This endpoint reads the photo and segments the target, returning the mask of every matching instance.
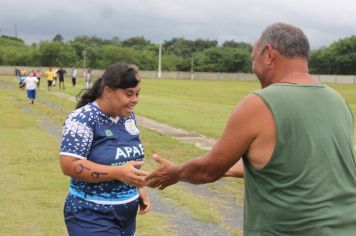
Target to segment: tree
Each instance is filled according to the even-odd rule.
[[[252,51],[252,46],[250,44],[243,42],[237,42],[233,40],[229,40],[231,41],[225,41],[222,45],[223,48],[242,48],[246,49],[250,51]]]
[[[193,53],[194,53],[193,41],[184,39],[185,38],[173,38],[172,40],[166,41],[164,42],[163,46],[168,54],[171,54],[186,58],[188,57],[190,58],[192,54]]]
[[[56,34],[52,41],[54,42],[58,42],[63,43],[64,41],[64,40],[61,34]]]
[[[78,62],[78,58],[74,49],[74,48],[69,45],[66,45],[59,42],[55,42],[41,41],[39,47],[39,60],[42,66],[69,66],[73,65],[77,60]]]
[[[218,46],[218,41],[216,40],[210,40],[198,39],[194,41],[193,42],[193,52],[201,52],[205,50],[206,49],[213,48]]]
[[[143,36],[138,36],[140,37],[132,37],[125,40],[121,42],[121,45],[124,47],[128,47],[136,49],[142,49],[147,46],[151,44],[151,42],[150,41],[145,39]]]
[[[310,73],[327,74],[356,74],[356,36],[352,36],[337,41],[333,43],[328,47],[324,47],[320,49],[310,52]]]

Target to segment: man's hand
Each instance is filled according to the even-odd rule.
[[[160,166],[146,177],[146,185],[150,187],[154,188],[158,187],[161,190],[165,189],[165,188],[178,182],[179,180],[179,176],[180,166],[176,165],[175,165],[171,162],[161,157],[154,153],[153,158]]]

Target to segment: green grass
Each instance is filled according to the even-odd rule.
[[[38,117],[50,119],[57,128],[61,126],[66,115],[72,109],[74,104],[40,91],[40,97],[47,102],[43,103],[38,98],[34,106],[27,104],[26,94],[15,87],[3,89],[0,95],[1,116],[0,137],[1,146],[0,153],[0,226],[0,235],[67,235],[63,219],[63,205],[68,188],[69,178],[61,173],[58,160],[59,142],[58,138],[49,134],[38,121]],[[138,229],[138,235],[175,235],[175,231],[164,215],[156,213],[139,216]],[[52,103],[60,105],[54,108]]]
[[[216,138],[220,135],[230,114],[237,103],[245,96],[255,90],[261,89],[258,81],[234,81],[178,80],[142,79],[142,86],[140,102],[135,109],[136,114],[141,115],[168,124],[205,135],[209,137]],[[327,84],[332,88],[338,91],[346,100],[355,115],[355,129],[356,127],[356,85],[346,84]],[[76,96],[82,87],[84,87],[83,80],[79,78],[79,85],[75,88],[71,88],[68,83],[66,93]],[[356,142],[356,131],[355,133],[355,144]]]
[[[58,163],[58,140],[45,132],[41,132],[41,128],[34,117],[25,113],[22,108],[22,103],[26,103],[26,100],[22,98],[23,94],[3,88],[0,97],[1,116],[0,137],[1,146],[0,153],[0,176],[1,180],[0,189],[0,235],[64,235],[65,230],[62,217],[63,199],[67,190],[66,186],[68,180],[61,175]]]
[[[67,192],[69,179],[61,173],[58,162],[59,140],[48,133],[45,126],[39,123],[38,119],[49,120],[55,129],[60,130],[62,124],[67,113],[73,110],[74,103],[63,98],[59,98],[47,93],[43,90],[39,91],[39,98],[34,106],[27,105],[25,93],[13,87],[2,89],[0,96],[1,123],[0,130],[0,179],[0,235],[66,235],[62,215],[63,201]],[[199,81],[143,79],[142,84],[141,100],[136,110],[137,114],[214,138],[219,136],[230,113],[239,100],[252,91],[259,89],[259,84],[255,82],[239,81]],[[219,211],[227,207],[216,203],[220,199],[209,199],[205,196],[194,193],[182,185],[172,186],[160,193],[172,201],[176,208],[184,211],[194,219],[202,221],[215,222],[234,235],[239,235],[238,229],[231,229],[224,223],[223,218]],[[157,165],[151,160],[152,153],[157,153],[177,163],[182,163],[196,156],[201,155],[205,152],[190,144],[182,143],[170,137],[163,136],[141,127],[141,138],[145,147],[146,157],[144,169],[150,171]],[[175,228],[165,215],[156,212],[152,212],[138,218],[137,235],[176,235]],[[243,194],[243,181],[229,178],[223,180],[223,184],[208,184],[209,188],[213,191],[231,196],[241,203]],[[352,110],[356,115],[356,85],[340,85],[330,84],[329,86],[341,93],[349,104]],[[66,90],[60,91],[73,95],[77,94],[83,86],[83,80],[78,78],[78,87],[72,88],[67,78]],[[11,84],[16,85],[14,77],[0,77],[0,80],[12,80]],[[40,86],[45,89],[45,78]],[[58,86],[53,89],[59,91]]]
[[[4,89],[0,95],[0,104],[2,115],[0,121],[5,125],[0,128],[0,141],[4,147],[0,149],[0,176],[2,180],[0,186],[0,225],[0,235],[65,235],[65,228],[62,215],[64,199],[67,193],[69,179],[61,173],[58,161],[59,140],[48,133],[46,126],[51,123],[54,129],[60,130],[67,113],[73,110],[74,103],[63,98],[59,98],[43,91],[39,91],[38,98],[33,106],[27,104],[26,94],[15,87],[16,82],[12,81],[13,87]],[[239,230],[230,228],[224,224],[222,217],[217,210],[224,206],[216,203],[217,201],[198,194],[194,194],[180,185],[176,185],[160,193],[173,202],[174,206],[197,220],[217,223],[227,230],[235,235],[239,235]],[[182,143],[170,137],[163,136],[141,127],[141,138],[145,147],[146,157],[145,170],[152,170],[156,165],[150,157],[154,153],[158,153],[178,163],[184,162],[195,156],[201,155],[205,152],[189,144]],[[138,217],[137,235],[176,235],[176,230],[166,215],[153,212]],[[229,185],[239,187],[242,192],[243,185],[235,185],[236,181],[231,179]],[[40,119],[50,121],[48,124],[41,124]],[[12,79],[0,77],[0,81],[6,79]],[[228,194],[234,194],[233,190]],[[10,216],[7,212],[13,212]]]
[[[236,104],[245,96],[255,90],[260,89],[259,82],[243,81],[210,81],[170,80],[155,80],[143,80],[142,85],[141,100],[136,109],[137,114],[151,118],[155,120],[202,134],[211,137],[216,138],[220,135],[224,128],[225,123]],[[345,98],[353,112],[356,116],[356,85],[329,84],[329,86],[335,89]]]
[[[250,92],[254,90],[258,89],[258,84],[253,82],[243,81],[194,81],[186,80],[182,81],[176,80],[143,80],[142,85],[141,100],[136,109],[137,114],[151,118],[161,122],[173,125],[190,131],[194,131],[209,137],[217,138],[221,133],[229,116],[237,102]]]

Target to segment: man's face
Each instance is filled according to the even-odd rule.
[[[252,70],[261,82],[263,79],[263,70],[264,66],[263,59],[263,53],[261,54],[259,49],[258,40],[253,46],[252,52],[251,54],[252,66]]]

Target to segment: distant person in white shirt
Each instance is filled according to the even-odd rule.
[[[76,82],[77,70],[75,67],[72,67],[71,72],[72,84],[74,88],[76,86]]]
[[[92,78],[91,69],[88,69],[87,73],[86,74],[86,88],[89,89],[92,87]]]
[[[39,81],[37,77],[35,77],[35,71],[33,70],[28,74],[30,75],[26,76],[24,81],[22,82],[26,85],[25,86],[27,92],[27,96],[29,100],[29,104],[34,104],[34,101],[36,97],[36,91],[37,85]]]

